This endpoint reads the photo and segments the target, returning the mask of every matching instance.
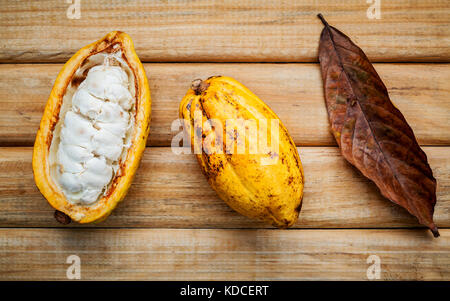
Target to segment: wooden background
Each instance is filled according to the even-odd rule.
[[[66,280],[67,256],[74,254],[81,258],[81,275],[83,280],[287,280],[316,279],[367,280],[368,257],[375,254],[381,258],[381,279],[450,280],[450,3],[446,1],[381,1],[381,20],[367,19],[366,12],[369,6],[365,0],[337,1],[333,0],[315,1],[240,0],[214,1],[81,1],[81,19],[73,20],[66,18],[67,1],[11,1],[1,0],[0,12],[0,280]],[[151,131],[147,149],[130,192],[108,220],[96,225],[60,225],[52,218],[53,210],[35,187],[31,164],[32,145],[47,98],[62,64],[80,48],[100,38],[111,30],[123,30],[132,37],[149,79],[153,103]],[[303,162],[306,180],[303,208],[298,221],[291,230],[278,230],[239,215],[226,206],[209,187],[192,155],[175,155],[170,148],[170,140],[178,131],[171,131],[171,122],[177,118],[177,109],[192,80],[218,74],[235,77],[263,99],[280,117],[295,140]],[[327,20],[347,34],[366,52],[388,88],[392,99],[406,117],[428,157],[438,183],[435,220],[442,236],[436,239],[403,209],[382,197],[375,186],[364,178],[341,157],[329,131],[317,58],[318,40],[322,25],[315,15],[322,12]]]

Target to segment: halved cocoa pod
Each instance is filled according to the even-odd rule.
[[[54,208],[59,211],[57,220],[71,221],[70,219],[82,223],[98,222],[105,219],[125,196],[131,184],[145,147],[148,134],[151,112],[151,104],[150,91],[144,69],[135,51],[131,38],[126,33],[114,31],[110,33],[100,40],[81,49],[64,65],[56,80],[47,103],[36,138],[33,155],[33,168],[36,184],[43,195]]]

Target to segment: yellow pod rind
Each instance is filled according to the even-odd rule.
[[[101,39],[81,49],[65,63],[55,82],[45,108],[36,137],[33,153],[33,169],[36,185],[52,207],[68,215],[71,219],[80,223],[88,223],[102,221],[108,217],[117,205],[126,195],[134,176],[145,148],[148,135],[151,115],[151,101],[148,83],[144,68],[135,51],[131,38],[125,33],[114,30]],[[135,77],[136,93],[136,110],[134,130],[131,146],[128,150],[126,158],[120,167],[121,175],[116,175],[106,195],[92,205],[88,206],[75,205],[69,202],[50,175],[49,156],[50,147],[53,136],[53,131],[59,119],[59,115],[62,103],[66,90],[76,71],[87,58],[108,48],[115,44],[119,44],[125,58]]]
[[[232,209],[246,216],[258,219],[280,228],[290,227],[297,221],[301,206],[303,194],[303,168],[295,145],[287,130],[276,115],[269,107],[247,88],[230,77],[218,76],[197,83],[187,93],[180,104],[179,110],[180,118],[185,120],[185,129],[190,129],[191,144],[195,152],[196,144],[194,140],[202,141],[203,147],[196,154],[197,159],[209,183],[221,199],[225,201]],[[279,153],[260,153],[230,154],[226,152],[218,153],[216,147],[204,142],[211,135],[215,137],[221,136],[223,142],[232,134],[227,127],[223,132],[199,126],[205,123],[209,119],[219,120],[224,126],[229,119],[259,120],[264,119],[268,121],[272,119],[278,120],[279,128]],[[249,136],[239,132],[240,137],[244,137],[247,148],[250,144]],[[271,164],[262,164],[261,159],[268,159],[273,158],[277,159]],[[268,129],[258,124],[258,136]],[[193,113],[197,110],[200,114]]]

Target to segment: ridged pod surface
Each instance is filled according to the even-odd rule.
[[[33,155],[33,169],[36,185],[47,200],[57,211],[55,215],[56,219],[63,223],[68,223],[71,219],[81,223],[99,222],[105,219],[125,196],[131,184],[146,145],[149,128],[151,112],[151,105],[150,92],[146,75],[143,67],[135,51],[131,38],[126,33],[114,31],[110,33],[103,38],[79,50],[63,67],[56,80],[47,103],[36,138]],[[133,96],[132,106],[130,110],[130,133],[121,158],[117,161],[116,170],[110,182],[98,200],[89,205],[73,203],[68,200],[61,187],[52,175],[51,158],[54,154],[52,142],[56,136],[55,128],[59,128],[58,122],[63,119],[65,102],[72,97],[65,97],[66,93],[76,89],[86,78],[89,70],[96,64],[94,57],[105,54],[106,58],[110,53],[114,54],[118,53],[117,58],[125,65],[131,81],[130,86]],[[119,63],[111,61],[113,66]],[[81,133],[77,133],[78,137],[83,137]],[[66,130],[71,130],[69,126]]]
[[[180,118],[184,119],[185,130],[190,132],[191,144],[203,172],[212,188],[217,192],[218,196],[236,211],[251,218],[256,218],[279,228],[285,228],[293,225],[297,220],[301,208],[304,182],[302,165],[295,145],[287,130],[273,111],[246,87],[230,77],[218,76],[203,81],[196,80],[181,102],[179,110]],[[276,121],[279,130],[274,132],[272,126],[272,120]],[[252,123],[243,123],[242,120],[255,122],[256,128],[251,127]],[[272,147],[274,140],[278,140],[278,148]],[[238,152],[239,147],[245,147],[245,152]],[[260,139],[266,135],[268,137],[262,143]],[[268,147],[259,146],[255,149],[257,145],[267,145]]]

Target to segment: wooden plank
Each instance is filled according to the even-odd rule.
[[[450,230],[441,230],[441,238],[435,239],[425,230],[232,230],[206,229],[200,230],[174,229],[0,229],[0,280],[65,280],[68,266],[65,261],[69,255],[77,255],[81,259],[81,280],[334,280],[367,280],[367,258],[371,255],[379,256],[381,263],[380,277],[384,280],[448,280],[450,276]]]
[[[440,0],[414,1],[405,0],[385,1],[381,4],[381,19],[369,19],[366,14],[370,4],[360,0],[292,1],[266,0],[262,1],[218,0],[187,1],[183,0],[168,1],[116,1],[112,4],[108,1],[81,1],[81,19],[67,19],[66,14],[69,5],[66,1],[8,1],[0,6],[0,62],[63,62],[80,48],[100,38],[110,31],[119,29],[128,33],[134,40],[137,51],[143,61],[171,61],[196,62],[200,61],[269,62],[294,62],[317,61],[317,46],[322,25],[315,16],[321,11],[331,23],[346,33],[365,50],[368,56],[374,61],[450,61],[450,13],[448,2]]]
[[[335,145],[335,139],[330,135],[328,119],[324,103],[322,83],[318,64],[146,64],[145,68],[149,79],[153,103],[152,121],[149,145],[156,146],[170,146],[170,141],[177,131],[171,131],[171,124],[178,116],[178,105],[194,78],[205,78],[214,75],[226,75],[234,77],[246,85],[271,106],[285,124],[297,145]],[[449,96],[450,64],[376,64],[376,67],[388,88],[393,102],[399,107],[414,130],[421,145],[450,145],[450,101]],[[49,92],[62,65],[11,65],[0,65],[0,127],[0,146],[11,146],[15,145],[32,146],[35,136]]]
[[[147,149],[130,190],[126,198],[106,221],[98,224],[84,225],[80,227],[141,227],[166,228],[260,228],[269,226],[242,216],[232,210],[216,196],[201,173],[193,154],[176,155],[168,148],[151,147]],[[417,221],[402,208],[382,197],[375,185],[364,178],[341,157],[337,148],[331,147],[307,147],[299,149],[304,167],[306,181],[302,211],[294,228],[371,228],[394,227],[420,227]],[[31,166],[32,148],[0,148],[0,227],[62,227],[53,217],[53,210],[35,187]],[[438,182],[438,201],[434,217],[439,228],[450,227],[450,147],[426,147],[425,149]],[[78,227],[81,225],[71,223],[70,227]]]

